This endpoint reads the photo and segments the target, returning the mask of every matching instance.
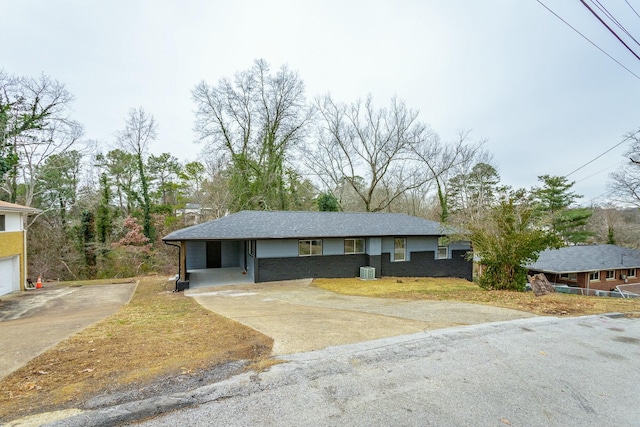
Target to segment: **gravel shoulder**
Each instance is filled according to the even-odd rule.
[[[531,313],[504,308],[448,301],[413,301],[341,295],[311,286],[311,279],[269,283],[212,287],[189,290],[185,294],[192,297],[205,308],[244,324],[274,339],[273,356],[323,349],[329,346],[348,344],[428,330],[533,317]]]

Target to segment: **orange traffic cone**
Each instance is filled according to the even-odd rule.
[[[42,288],[43,287],[42,282],[41,276],[39,275],[37,280],[36,287],[38,289]]]

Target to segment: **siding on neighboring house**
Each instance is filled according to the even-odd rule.
[[[23,290],[26,279],[23,267],[25,260],[25,250],[24,243],[25,239],[22,214],[17,212],[0,212],[5,218],[4,226],[5,231],[0,231],[0,260],[2,260],[3,268],[11,271],[0,279],[0,295],[11,292],[17,292]]]
[[[545,273],[548,280],[554,283],[577,287],[593,289],[596,290],[611,291],[615,290],[616,286],[629,284],[630,285],[640,283],[640,270],[637,270],[636,277],[627,277],[626,279],[622,279],[622,275],[626,275],[627,269],[614,269],[615,274],[613,279],[606,279],[606,274],[607,270],[600,270],[600,280],[590,281],[589,278],[589,272],[582,272],[576,273],[576,280],[571,280],[566,278],[562,278],[559,274]]]

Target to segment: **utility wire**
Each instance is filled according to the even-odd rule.
[[[566,178],[590,164],[611,151],[629,140],[639,133],[640,131],[636,131],[624,139],[607,150],[593,159],[574,170],[568,174],[563,177]]]
[[[587,4],[585,0],[580,0],[583,5],[606,27],[619,41],[622,44],[639,60],[640,60],[640,56],[627,45],[622,39],[593,9]]]
[[[617,60],[610,55],[578,30],[557,14],[547,6],[540,0],[535,0],[551,13],[573,30],[595,47],[635,77],[640,80],[640,76],[636,74]]]
[[[592,177],[608,170],[612,168],[613,167],[621,165],[624,162],[618,162],[598,171],[591,174],[587,176],[576,181],[575,182],[576,184],[584,181]]]
[[[639,19],[640,18],[640,14],[638,14],[638,13],[628,1],[629,0],[625,0],[626,3],[636,15],[636,17],[637,15]]]
[[[636,39],[615,17],[599,0],[592,0],[596,7],[606,15],[608,19],[615,23],[617,27],[623,31],[626,35],[638,45],[640,46],[640,43]]]

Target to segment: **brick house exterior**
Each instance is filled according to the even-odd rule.
[[[621,285],[640,284],[640,251],[615,245],[577,245],[543,251],[536,262],[528,266],[530,274],[545,273],[549,281],[558,284],[595,290],[610,291],[615,290],[616,286]]]

